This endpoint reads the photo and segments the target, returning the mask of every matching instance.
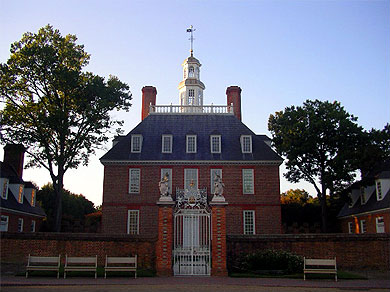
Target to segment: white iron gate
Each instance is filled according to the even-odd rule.
[[[210,221],[210,213],[205,209],[180,209],[175,213],[174,220],[174,238],[173,265],[174,275],[210,275],[210,266],[211,262],[210,249],[211,226]]]

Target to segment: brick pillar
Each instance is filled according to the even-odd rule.
[[[226,211],[225,206],[228,204],[225,202],[210,202],[211,209],[212,209],[211,213],[212,235],[212,259],[211,276],[227,276],[227,269],[226,232]]]
[[[142,115],[142,120],[146,118],[149,114],[150,109],[150,105],[156,105],[156,99],[157,91],[155,87],[151,86],[144,86],[142,89],[142,110],[141,117]]]
[[[172,259],[173,237],[173,212],[174,202],[160,202],[156,203],[159,205],[158,224],[158,238],[156,246],[156,268],[158,276],[172,276]]]
[[[241,88],[237,86],[231,86],[226,89],[227,100],[227,106],[230,106],[232,103],[233,105],[233,111],[235,116],[241,121]]]

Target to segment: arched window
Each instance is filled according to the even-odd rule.
[[[192,77],[194,77],[194,67],[190,66],[192,67],[189,67],[189,75],[190,79]]]

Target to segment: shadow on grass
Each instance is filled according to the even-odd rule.
[[[303,279],[303,273],[291,274],[268,273],[259,274],[247,272],[248,273],[240,273],[236,272],[234,273],[229,273],[230,278],[231,277],[242,278],[280,278],[299,279]],[[350,272],[342,271],[337,271],[337,275],[338,279],[349,280],[367,280],[367,278],[361,275],[358,275]],[[334,281],[334,275],[330,274],[307,274],[305,279],[333,279]]]

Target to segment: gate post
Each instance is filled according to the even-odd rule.
[[[212,238],[212,254],[211,252],[212,259],[211,276],[227,276],[227,268],[226,233],[226,211],[225,207],[228,203],[224,201],[216,201],[212,200],[210,203],[211,209]]]
[[[173,208],[175,203],[172,201],[161,201],[156,202],[159,207],[158,222],[158,238],[156,246],[156,270],[158,276],[172,276],[172,259],[173,237]]]

